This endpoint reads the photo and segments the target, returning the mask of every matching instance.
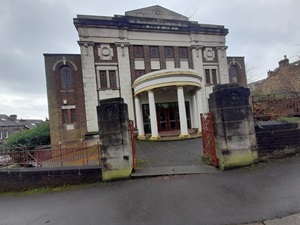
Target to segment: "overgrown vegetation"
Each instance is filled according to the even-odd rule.
[[[284,122],[295,122],[300,123],[300,117],[292,117],[284,116],[286,117],[281,117],[277,120]]]
[[[12,134],[5,143],[5,146],[11,148],[21,147],[32,146],[49,145],[50,143],[50,131],[49,122],[47,121],[45,122],[40,124],[36,127],[32,129],[27,130],[17,133]]]

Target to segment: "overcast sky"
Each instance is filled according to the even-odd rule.
[[[266,78],[268,70],[276,69],[279,60],[285,55],[292,61],[297,61],[300,49],[300,32],[298,19],[300,4],[300,0],[183,0],[117,0],[106,1],[102,0],[0,0],[0,38],[1,42],[0,59],[0,114],[17,114],[19,118],[34,118],[45,119],[48,115],[47,99],[43,53],[79,53],[79,48],[77,44],[78,36],[72,20],[78,14],[112,16],[116,14],[123,15],[127,11],[155,5],[160,5],[201,23],[223,25],[230,30],[226,38],[228,47],[227,56],[244,56],[248,68],[253,68],[251,72],[256,80]]]

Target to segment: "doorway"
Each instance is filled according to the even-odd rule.
[[[179,130],[180,128],[180,123],[179,114],[178,103],[176,102],[168,102],[166,103],[156,103],[157,124],[158,130],[159,132],[166,131],[175,130]],[[143,113],[144,129],[146,133],[151,133],[150,119],[149,112],[149,104],[143,104],[142,107]],[[189,103],[187,100],[185,103],[188,128],[192,127],[191,126],[190,117]]]

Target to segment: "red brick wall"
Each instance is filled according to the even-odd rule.
[[[86,122],[85,107],[83,85],[82,74],[81,59],[80,55],[72,54],[45,54],[45,64],[46,78],[48,101],[49,118],[50,126],[51,145],[57,145],[60,143],[64,146],[68,146],[73,145],[79,142],[83,139],[86,132]],[[54,71],[53,66],[59,61],[61,61],[63,56],[66,58],[66,65],[68,65],[72,68],[73,82],[73,86],[72,90],[65,91],[61,89],[59,73],[59,69],[63,64],[63,62],[59,62],[56,66]],[[74,130],[67,130],[63,124],[62,112],[63,100],[67,100],[67,105],[76,105],[76,122],[73,123],[75,128]],[[73,66],[70,62],[76,65],[77,71]]]

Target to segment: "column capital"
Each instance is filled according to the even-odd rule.
[[[223,51],[227,50],[228,46],[217,46],[216,49],[219,50]]]
[[[191,45],[191,48],[197,50],[203,49],[205,47],[202,45]]]
[[[96,44],[92,41],[78,41],[79,46],[85,46],[85,47],[89,46],[93,46]]]
[[[121,47],[122,48],[127,47],[131,44],[128,42],[115,42],[116,47]]]

